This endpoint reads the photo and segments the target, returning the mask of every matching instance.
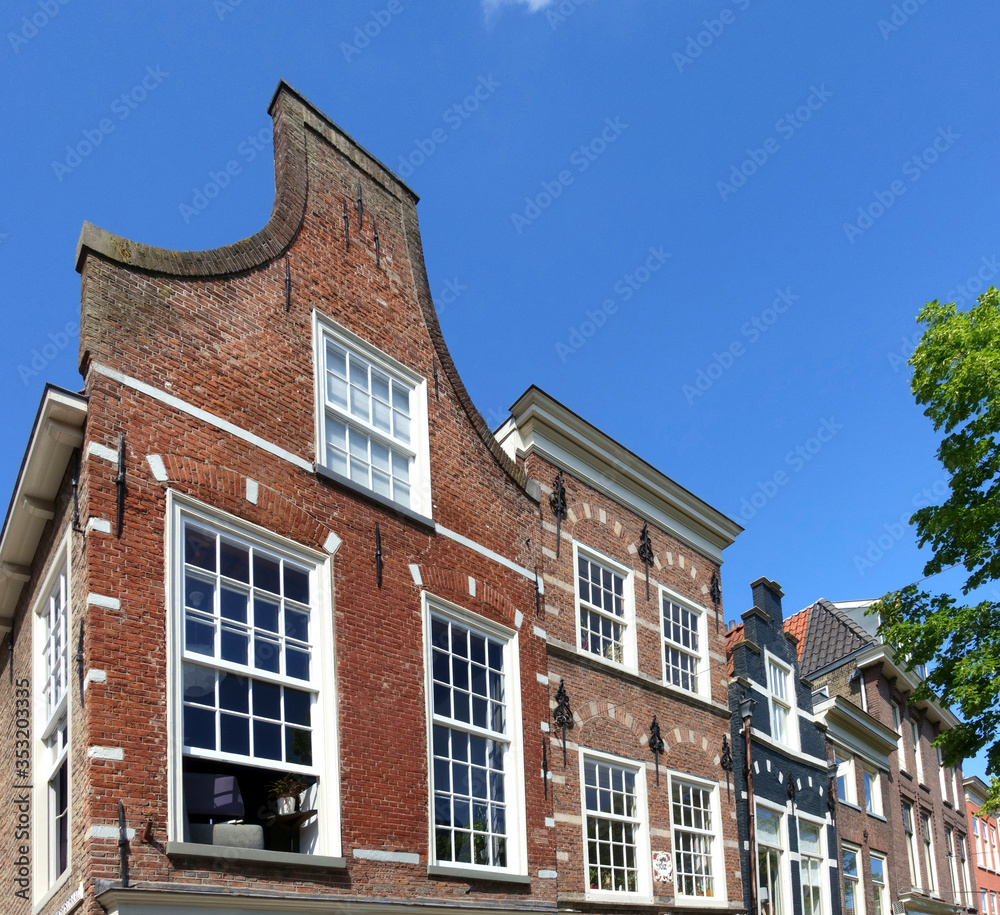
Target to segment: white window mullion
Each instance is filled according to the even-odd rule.
[[[443,607],[429,606],[427,620],[431,742],[432,859],[436,864],[481,869],[512,870],[520,868],[520,814],[511,731],[515,726],[512,703],[515,685],[510,639],[447,613]]]

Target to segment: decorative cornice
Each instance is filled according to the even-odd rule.
[[[897,750],[898,734],[841,696],[836,695],[814,703],[813,712],[815,718],[828,727],[828,738],[855,752],[869,763],[883,770],[889,770],[889,754]]]
[[[514,458],[534,452],[575,476],[717,563],[721,561],[722,550],[733,542],[743,528],[544,392],[532,385],[511,408],[512,417],[496,434],[506,453]]]
[[[39,505],[53,503],[57,496],[74,451],[82,445],[87,414],[87,401],[85,397],[48,384],[43,395],[0,536],[0,634],[10,632],[14,613],[24,585],[29,578],[36,551],[46,525],[52,516],[48,511],[39,511]]]

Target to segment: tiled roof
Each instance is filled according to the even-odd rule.
[[[806,608],[784,621],[784,628],[786,632],[794,636],[797,640],[797,659],[801,666],[803,649],[807,632],[807,626],[811,608]]]
[[[836,662],[866,645],[877,644],[875,639],[827,600],[821,598],[809,608],[792,618],[789,622],[806,613],[808,617],[799,646],[800,669],[802,676],[808,677],[813,673]]]

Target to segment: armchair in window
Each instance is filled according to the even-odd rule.
[[[256,849],[264,849],[264,836],[262,826],[241,822],[246,810],[236,776],[189,772],[184,774],[184,792],[185,806],[188,818],[188,833],[191,841],[197,843]]]

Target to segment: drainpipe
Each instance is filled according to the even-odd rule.
[[[740,713],[743,723],[745,746],[745,757],[744,772],[747,789],[749,864],[750,894],[750,915],[758,915],[758,896],[757,873],[755,827],[755,805],[753,780],[751,726],[753,706],[757,703],[747,695],[740,703]]]

